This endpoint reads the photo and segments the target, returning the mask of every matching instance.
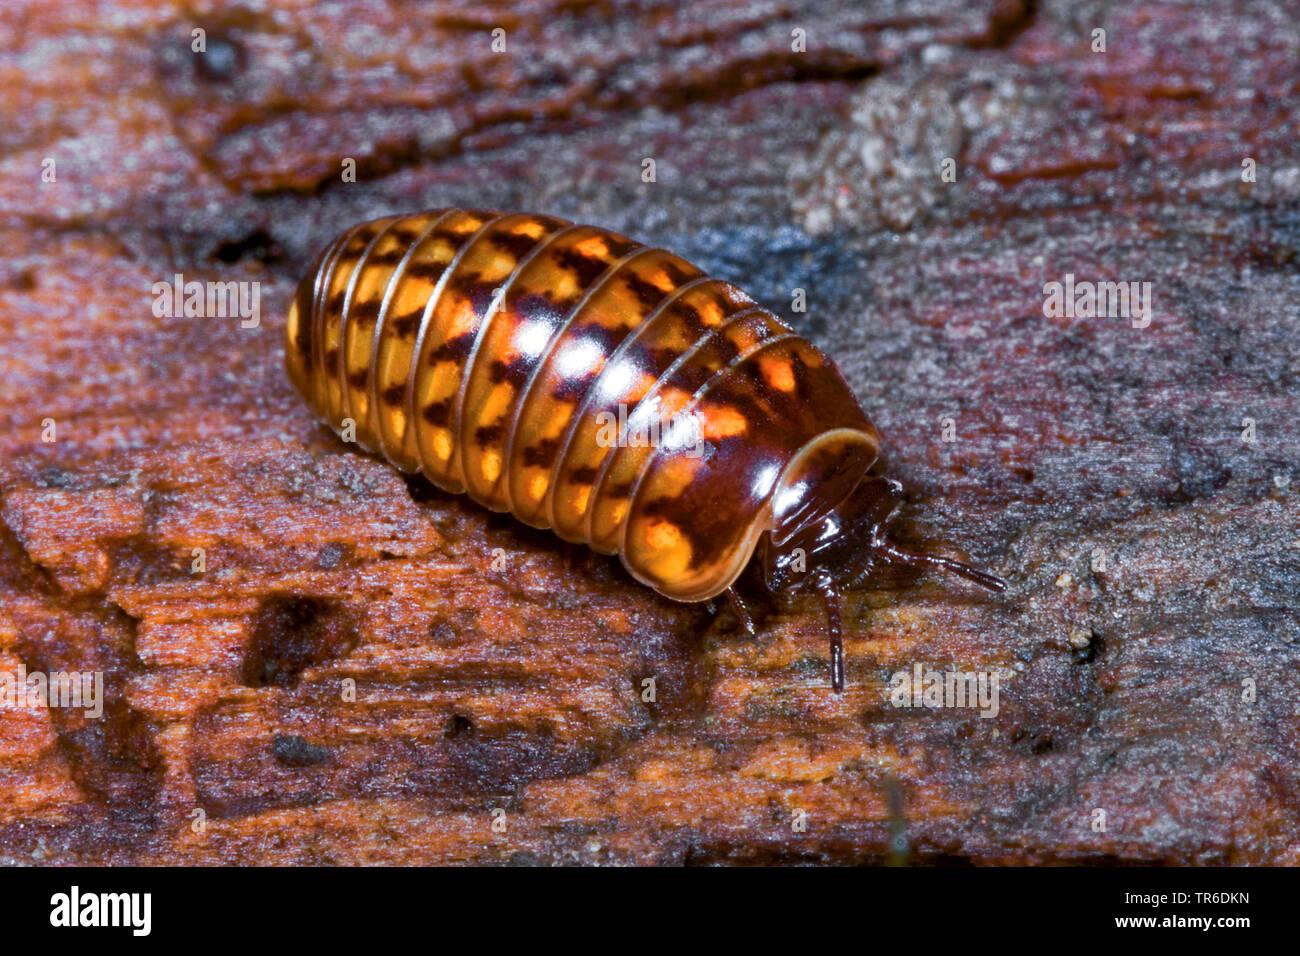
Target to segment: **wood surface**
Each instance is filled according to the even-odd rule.
[[[478,4],[5,0],[0,13],[0,670],[102,672],[108,702],[99,720],[72,709],[0,709],[0,860],[21,863],[1300,863],[1298,421],[1300,417],[1300,16],[1294,2],[704,2],[529,0],[496,8]],[[283,317],[298,277],[329,238],[363,217],[449,205],[540,211],[600,224],[668,248],[747,289],[838,361],[886,438],[889,471],[910,489],[903,539],[970,556],[1011,582],[1003,597],[931,575],[884,575],[847,604],[848,691],[831,693],[818,606],[802,599],[772,604],[751,640],[726,612],[673,604],[634,584],[617,564],[438,491],[342,443],[314,420],[283,374]],[[1000,712],[893,707],[888,681],[918,663],[1000,675]],[[1044,285],[1069,275],[1096,281],[1152,282],[1152,322],[1045,316]],[[153,315],[153,283],[186,280],[259,282],[262,321]],[[206,54],[191,52],[192,29],[206,30]]]

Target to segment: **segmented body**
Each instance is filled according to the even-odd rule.
[[[703,601],[727,589],[743,569],[763,532],[785,533],[823,515],[849,492],[876,456],[879,437],[831,361],[738,289],[664,250],[645,247],[610,231],[548,216],[452,209],[362,223],[335,239],[298,290],[288,321],[287,365],[293,381],[322,419],[341,433],[350,418],[358,444],[442,487],[604,553],[618,553],[635,578],[678,601]],[[607,424],[621,410],[633,436],[652,414],[666,422],[689,414],[702,430],[703,448],[608,440]]]

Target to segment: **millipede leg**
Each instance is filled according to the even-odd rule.
[[[754,621],[752,615],[747,606],[734,587],[727,588],[726,594],[731,608],[743,630],[750,636],[754,636],[756,632]]]
[[[845,680],[845,659],[842,634],[841,609],[841,597],[839,591],[828,584],[818,589],[824,604],[827,621],[827,628],[830,640],[830,654],[831,676],[833,690],[837,693],[843,692]]]

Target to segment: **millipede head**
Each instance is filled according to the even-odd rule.
[[[832,684],[836,692],[842,691],[844,682],[844,653],[842,644],[841,595],[865,582],[881,561],[909,566],[937,568],[962,576],[988,589],[999,592],[1006,589],[1006,582],[993,574],[949,558],[908,552],[888,540],[888,526],[903,501],[902,488],[896,481],[881,477],[865,477],[838,505],[779,537],[770,532],[759,541],[758,554],[765,584],[770,592],[815,592],[821,597],[825,609],[827,633],[830,639]],[[825,494],[812,486],[808,494]]]

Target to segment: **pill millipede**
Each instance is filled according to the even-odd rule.
[[[864,582],[881,562],[946,569],[994,591],[1006,588],[1000,577],[946,557],[905,551],[886,532],[903,499],[901,485],[875,471],[881,438],[832,360],[743,292],[666,250],[645,246],[609,230],[539,214],[446,209],[366,221],[347,230],[324,249],[294,295],[287,322],[286,364],[291,379],[321,420],[405,472],[419,472],[436,485],[605,554],[617,554],[632,577],[672,600],[700,603],[725,594],[750,634],[754,623],[734,584],[753,561],[768,592],[816,592],[825,607],[833,688],[845,684],[840,595]]]

